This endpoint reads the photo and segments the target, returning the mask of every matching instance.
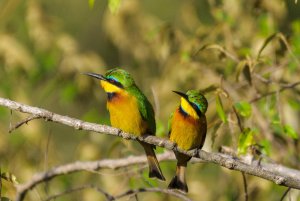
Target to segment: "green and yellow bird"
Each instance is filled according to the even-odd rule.
[[[206,99],[202,94],[195,90],[189,90],[186,94],[181,92],[173,91],[174,92],[181,96],[180,105],[171,116],[169,120],[169,137],[172,142],[176,143],[179,148],[184,150],[201,149],[204,143],[206,135],[207,129],[207,125],[205,113],[208,107],[208,103]],[[187,162],[192,158],[188,156],[175,151],[175,155],[177,160],[176,175],[172,179],[168,187],[168,188],[172,189],[176,189],[180,190],[184,192],[188,192],[188,187],[186,183],[185,174]]]
[[[139,136],[147,134],[155,135],[156,129],[154,111],[152,106],[146,97],[142,92],[137,86],[134,81],[131,75],[126,71],[122,69],[116,68],[111,70],[110,70],[104,75],[93,73],[85,73],[85,74],[100,80],[100,84],[101,86],[107,94],[107,107],[109,111],[111,124],[112,126],[120,129],[126,132]],[[143,147],[146,153],[149,166],[149,178],[155,177],[161,180],[165,180],[156,157],[154,150],[155,146],[151,145],[141,142],[139,142]]]

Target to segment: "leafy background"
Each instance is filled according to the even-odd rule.
[[[291,0],[255,0],[247,1],[225,0],[189,1],[169,0],[158,1],[142,0],[79,1],[4,0],[0,2],[0,96],[88,121],[105,124],[109,124],[108,113],[105,107],[106,96],[95,81],[80,74],[88,71],[102,73],[113,67],[119,66],[129,71],[155,106],[157,121],[157,136],[165,137],[167,130],[167,118],[179,103],[179,99],[171,90],[199,89],[204,91],[209,103],[207,114],[209,128],[204,150],[216,152],[222,146],[227,146],[236,151],[241,155],[253,154],[267,162],[274,161],[299,170],[299,151],[300,89],[292,85],[300,81],[300,4]],[[26,115],[0,107],[0,164],[2,172],[14,174],[14,182],[3,179],[2,196],[14,199],[15,189],[12,183],[28,181],[34,173],[46,170],[54,166],[78,160],[86,161],[107,158],[118,158],[130,155],[138,155],[143,152],[136,144],[112,137],[79,131],[57,124],[35,120],[8,135],[9,126],[26,117]],[[40,185],[28,194],[27,200],[43,200],[49,195],[74,187],[86,184],[94,184],[113,194],[119,194],[131,188],[155,186],[165,188],[167,184],[148,179],[147,174],[148,170],[142,165],[113,171],[104,169],[98,172],[83,172],[57,178],[50,182]],[[244,199],[243,179],[241,173],[227,170],[215,164],[189,164],[187,178],[190,191],[188,196],[196,200],[215,200],[224,201]],[[279,200],[286,188],[258,178],[247,176],[249,200]],[[104,196],[90,189],[63,196],[58,200],[104,200]],[[139,200],[173,200],[176,198],[154,193],[138,195]],[[161,162],[162,169],[169,182],[175,170],[175,162]],[[293,200],[300,200],[299,192],[292,190],[288,195]]]

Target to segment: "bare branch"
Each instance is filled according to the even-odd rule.
[[[33,115],[31,116],[30,116],[27,118],[19,122],[15,125],[14,126],[10,126],[9,130],[9,134],[10,133],[24,124],[26,124],[30,121],[32,120],[41,118],[41,117],[37,115]]]
[[[51,121],[63,124],[77,129],[112,135],[121,137],[125,139],[136,140],[141,141],[168,149],[177,151],[193,157],[200,158],[205,161],[217,164],[226,168],[239,171],[271,181],[277,184],[293,188],[300,189],[300,172],[280,165],[281,168],[273,169],[273,164],[267,164],[264,166],[253,165],[227,155],[216,153],[211,153],[201,150],[195,150],[187,151],[179,149],[174,143],[168,140],[154,136],[147,135],[138,137],[109,126],[86,122],[73,118],[56,114],[47,110],[18,103],[4,98],[0,98],[0,105],[5,106],[5,107],[25,113],[36,115],[48,121]],[[90,165],[98,166],[98,169],[104,167],[112,168],[110,163],[104,163],[103,160],[101,164],[92,161]],[[22,189],[25,192],[34,186],[30,185],[25,188],[23,184],[19,190],[20,193]],[[45,176],[44,174],[35,176],[33,181],[40,180]],[[46,173],[46,177],[52,178],[54,173],[50,171]],[[75,162],[75,171],[79,168]],[[287,171],[282,171],[283,168]],[[293,83],[295,85],[300,83]],[[22,194],[21,199],[24,194]]]
[[[286,196],[291,189],[290,186],[284,193],[281,198],[280,201],[283,201]]]
[[[16,201],[20,201],[23,200],[28,190],[33,188],[40,183],[50,180],[57,176],[68,174],[80,171],[93,171],[105,168],[114,169],[125,167],[132,165],[147,163],[147,158],[144,155],[140,156],[132,156],[120,159],[106,159],[97,161],[87,162],[83,162],[79,161],[59,166],[53,168],[47,171],[35,174],[28,182],[17,186],[17,192]],[[159,161],[164,160],[170,160],[175,158],[171,152],[167,152],[159,155],[157,157]]]
[[[248,190],[246,176],[243,172],[241,172],[242,174],[243,179],[244,189],[245,201],[248,201]]]
[[[72,193],[77,191],[81,191],[87,189],[93,189],[97,191],[98,192],[99,192],[105,196],[107,200],[115,200],[115,198],[111,195],[106,192],[100,188],[96,186],[92,185],[86,185],[78,187],[70,189],[69,189],[63,192],[50,196],[46,199],[43,201],[48,201],[56,199],[56,198],[64,196],[64,195]]]
[[[294,88],[300,84],[300,81],[298,81],[298,82],[286,84],[281,84],[281,88],[278,90],[272,91],[261,95],[257,97],[252,99],[251,101],[250,99],[250,103],[256,102],[257,101],[268,96],[272,95],[277,93],[277,91],[281,92],[287,89],[291,89]]]
[[[186,201],[192,201],[192,200],[183,194],[175,191],[175,190],[166,189],[156,188],[141,188],[133,190],[129,190],[126,192],[121,194],[114,197],[115,199],[119,199],[123,197],[125,197],[131,195],[135,195],[139,193],[152,192],[158,192],[174,196],[181,199],[181,200]]]
[[[50,196],[46,199],[43,201],[50,201],[63,196],[77,191],[81,191],[87,189],[93,189],[99,192],[105,196],[108,201],[112,201],[120,199],[127,196],[136,195],[140,193],[153,192],[157,192],[170,195],[175,197],[179,198],[184,201],[192,201],[192,200],[183,194],[175,191],[174,190],[157,188],[142,188],[131,190],[129,190],[119,195],[115,196],[113,196],[109,194],[100,188],[94,185],[84,185],[84,186],[73,188],[54,195]]]

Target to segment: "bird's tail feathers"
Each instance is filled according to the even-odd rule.
[[[152,146],[148,144],[142,144],[144,148],[146,153],[149,166],[149,177],[152,178],[156,177],[157,178],[163,181],[165,181],[165,177],[164,177],[159,165],[159,164]]]
[[[185,178],[185,172],[186,166],[181,166],[177,164],[176,173],[176,174],[172,179],[169,185],[168,186],[169,189],[176,189],[185,193],[189,192],[188,191],[188,187]]]

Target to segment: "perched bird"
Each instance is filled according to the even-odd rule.
[[[207,125],[205,113],[208,107],[208,103],[206,99],[202,94],[195,90],[190,90],[185,94],[181,92],[173,91],[174,92],[181,96],[180,105],[170,117],[169,122],[169,137],[172,142],[176,143],[178,148],[185,150],[197,149],[201,149],[204,143],[207,129]],[[185,174],[187,163],[191,158],[191,157],[175,151],[175,155],[177,160],[176,175],[172,179],[168,187],[168,188],[172,189],[176,189],[180,190],[184,192],[188,192],[188,187],[186,183]]]
[[[107,107],[110,114],[110,120],[112,126],[120,129],[126,132],[139,136],[147,134],[155,135],[156,129],[155,119],[153,107],[146,97],[142,92],[137,86],[134,81],[131,75],[126,71],[122,69],[117,68],[110,70],[104,75],[93,73],[84,73],[87,75],[99,79],[101,86],[107,94]],[[165,180],[156,157],[154,150],[155,146],[143,142],[139,142],[143,147],[146,153],[149,166],[149,178],[155,177],[161,180]]]

